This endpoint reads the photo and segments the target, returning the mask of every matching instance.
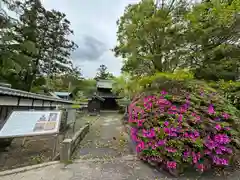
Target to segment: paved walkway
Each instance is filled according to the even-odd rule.
[[[114,158],[127,155],[132,154],[128,145],[125,136],[124,138],[123,128],[121,124],[120,119],[122,116],[116,113],[107,113],[102,115],[99,120],[96,121],[94,125],[90,128],[90,134],[89,132],[81,143],[80,150],[76,151],[75,158],[85,159],[94,158],[98,158],[105,159]]]
[[[122,128],[119,120],[121,116],[117,114],[107,114],[109,115],[104,115],[93,124],[89,133],[82,142],[80,149],[76,152],[75,157],[80,159],[64,167],[63,164],[58,163],[53,165],[16,174],[0,177],[1,180],[51,180],[157,180],[170,180],[174,179],[156,171],[135,158],[134,154],[129,149],[128,144],[122,133]],[[176,179],[181,180],[194,180],[198,179],[207,180],[224,180],[222,179],[240,180],[239,176],[233,176],[228,178],[218,177],[192,177],[191,178],[183,177]]]

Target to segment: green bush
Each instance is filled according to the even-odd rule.
[[[131,127],[131,139],[136,142],[136,150],[141,159],[146,160],[150,163],[165,169],[176,175],[184,171],[186,168],[193,167],[202,172],[214,167],[224,167],[233,164],[239,154],[240,141],[239,138],[239,111],[233,106],[214,89],[210,87],[204,82],[193,80],[176,80],[165,78],[155,78],[148,87],[136,96],[129,106],[128,112],[129,116],[128,122]]]
[[[216,82],[210,82],[209,85],[214,88],[219,90],[219,92],[221,92],[225,98],[227,98],[236,108],[240,110],[240,82],[227,81],[220,80],[222,81]]]

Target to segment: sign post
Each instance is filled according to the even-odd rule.
[[[53,149],[53,158],[55,157],[58,140],[58,135],[61,121],[61,117],[62,113],[60,110],[55,110],[53,111],[13,111],[0,131],[0,139],[22,137],[24,138],[22,144],[22,146],[24,146],[26,138],[28,137],[35,136],[53,135],[54,140]]]
[[[59,133],[59,128],[61,120],[61,111],[13,111],[0,131],[0,138],[24,137],[40,135],[55,134]]]

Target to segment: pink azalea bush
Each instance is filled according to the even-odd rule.
[[[139,97],[133,100],[128,109],[129,117],[128,122],[131,126],[131,138],[136,144],[136,150],[141,159],[149,161],[170,171],[182,172],[185,168],[192,167],[201,172],[214,167],[225,167],[230,165],[235,155],[239,153],[237,145],[239,134],[238,124],[239,118],[236,114],[236,110],[221,97],[215,93],[208,91],[203,91],[201,86],[189,86],[187,82],[178,83],[174,87],[174,81],[164,85],[170,85],[169,91],[163,90],[159,87],[152,90],[147,90]]]

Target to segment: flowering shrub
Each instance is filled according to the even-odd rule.
[[[195,167],[198,171],[202,172],[210,168],[219,166],[221,167],[228,166],[232,161],[235,155],[239,153],[239,119],[237,110],[232,106],[213,90],[200,82],[191,82],[170,80],[161,83],[157,82],[153,83],[151,88],[147,89],[141,94],[133,100],[128,109],[129,117],[128,122],[131,126],[131,139],[136,142],[136,151],[143,160],[147,160],[170,171],[174,171],[178,173],[182,172],[186,167]]]

